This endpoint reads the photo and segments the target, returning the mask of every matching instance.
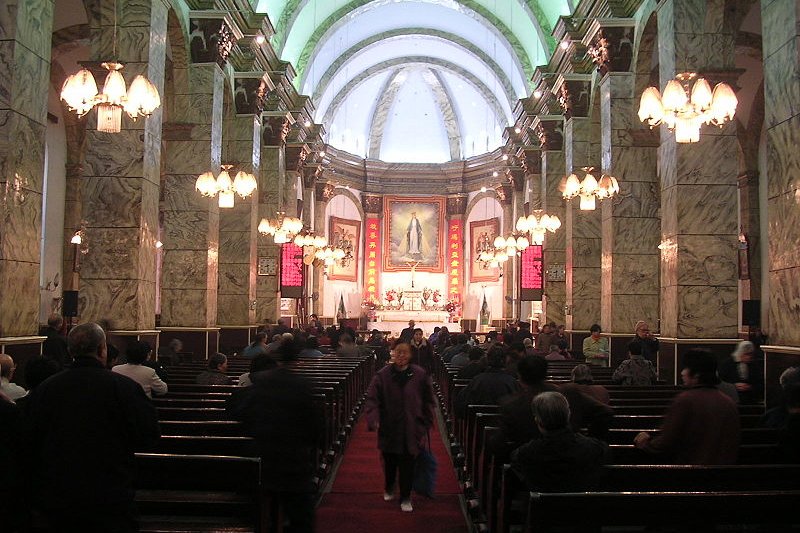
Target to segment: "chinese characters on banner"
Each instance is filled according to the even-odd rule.
[[[280,290],[282,298],[302,298],[304,272],[303,255],[303,248],[292,243],[282,244],[281,255],[281,267]]]
[[[461,301],[461,296],[463,276],[464,271],[463,264],[463,243],[462,220],[452,220],[449,222],[448,241],[448,283],[448,300],[460,306]]]
[[[380,218],[366,218],[366,224],[365,253],[364,283],[365,291],[365,300],[378,303],[381,301],[379,281],[380,275],[379,265],[381,265],[380,244]]]
[[[543,289],[543,274],[542,245],[531,245],[521,253],[521,270],[520,274],[521,278],[521,300],[526,301],[541,300]]]

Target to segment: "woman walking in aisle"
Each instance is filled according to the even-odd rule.
[[[395,481],[399,472],[401,511],[412,512],[411,493],[415,458],[421,449],[434,420],[434,397],[430,379],[421,366],[410,364],[411,348],[407,342],[401,342],[394,346],[394,364],[387,365],[375,375],[368,389],[365,411],[368,429],[372,431],[378,430],[378,448],[382,451],[385,477],[384,501],[394,500]]]

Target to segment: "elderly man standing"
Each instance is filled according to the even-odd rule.
[[[134,501],[134,452],[151,446],[160,437],[156,412],[139,385],[129,378],[106,369],[107,348],[105,334],[98,324],[88,323],[75,327],[68,336],[68,347],[74,361],[69,369],[50,378],[36,388],[30,398],[24,432],[27,451],[30,455],[35,505],[40,508],[49,523],[50,532],[132,532],[138,530]]]
[[[408,327],[403,329],[400,334],[399,340],[401,341],[410,342],[414,336],[415,324],[415,320],[409,320]]]

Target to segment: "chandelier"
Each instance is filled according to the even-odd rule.
[[[295,245],[305,248],[305,247],[316,248],[324,248],[327,244],[327,237],[320,235],[316,235],[312,232],[307,230],[303,230],[295,236],[293,241]]]
[[[546,232],[555,233],[561,226],[561,222],[557,215],[549,215],[545,213],[540,209],[535,209],[528,217],[522,216],[516,221],[516,231],[529,234],[531,243],[537,245],[542,245]],[[516,243],[519,244],[519,238]]]
[[[586,173],[582,181],[574,172],[567,177],[562,195],[564,199],[569,200],[576,197],[580,197],[580,210],[588,211],[596,209],[596,199],[601,199],[610,198],[616,195],[619,191],[619,185],[616,178],[608,174],[602,175],[599,182],[593,173],[594,167],[583,167],[582,170]]]
[[[141,75],[136,76],[128,89],[120,71],[123,67],[122,63],[114,60],[101,63],[108,72],[105,79],[102,92],[98,92],[98,86],[91,72],[84,68],[66,78],[61,90],[60,97],[66,104],[70,110],[75,112],[81,117],[97,106],[97,131],[109,133],[120,133],[122,109],[134,120],[141,116],[149,116],[161,103],[157,88],[145,77]],[[116,57],[117,25],[117,7],[115,1],[114,10],[113,49],[112,57]]]
[[[314,258],[322,261],[326,268],[338,263],[341,267],[345,267],[349,265],[353,258],[352,253],[347,251],[344,249],[337,246],[329,245],[315,251]]]
[[[212,198],[218,194],[218,204],[220,208],[234,208],[234,193],[238,194],[242,199],[249,197],[257,188],[257,180],[253,174],[242,171],[237,172],[232,180],[229,172],[233,167],[233,165],[221,165],[221,171],[216,179],[211,171],[202,174],[197,178],[195,186],[196,190],[202,195],[206,197]]]
[[[278,212],[275,219],[269,220],[266,218],[262,218],[257,228],[260,233],[264,235],[272,235],[275,244],[285,244],[293,241],[294,237],[303,230],[303,223],[299,218],[286,216],[284,212]]]
[[[702,124],[722,126],[734,117],[738,101],[733,89],[727,83],[718,83],[712,91],[709,82],[701,77],[696,79],[690,90],[690,82],[697,77],[697,73],[685,72],[679,74],[667,83],[662,96],[656,87],[649,87],[642,93],[638,115],[641,121],[647,123],[651,128],[662,123],[666,124],[670,131],[674,131],[676,143],[690,143],[699,141],[700,128]]]

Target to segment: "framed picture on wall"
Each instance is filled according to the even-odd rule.
[[[409,271],[413,268],[421,272],[444,272],[444,249],[442,244],[445,233],[444,227],[445,215],[445,197],[408,197],[386,196],[384,206],[384,212],[387,228],[384,234],[384,272]]]
[[[328,279],[357,282],[358,278],[358,266],[360,254],[360,232],[361,222],[357,220],[351,220],[331,216],[329,219],[329,244],[336,247],[342,248],[347,254],[341,262],[336,262],[328,268]]]
[[[491,266],[478,260],[481,253],[494,248],[494,240],[500,233],[500,222],[498,217],[489,219],[470,222],[469,242],[470,248],[470,282],[494,282],[499,280],[500,268]]]

